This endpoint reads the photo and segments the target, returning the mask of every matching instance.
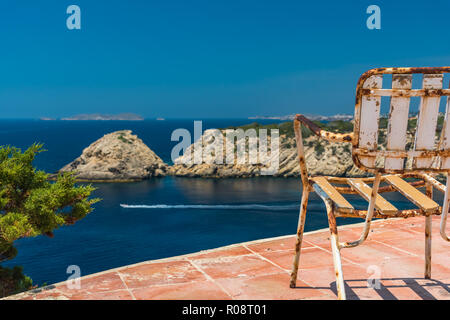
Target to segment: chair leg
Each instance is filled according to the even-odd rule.
[[[303,191],[300,210],[298,224],[296,237],[295,252],[291,274],[290,279],[290,287],[295,289],[296,285],[297,275],[298,271],[299,261],[301,249],[303,235],[305,220],[309,195],[309,191],[304,187]]]
[[[425,217],[425,269],[424,276],[427,280],[431,278],[431,257],[432,235],[432,216],[430,215]]]
[[[427,280],[431,278],[431,257],[432,235],[432,216],[430,215],[425,217],[425,267],[424,276]],[[426,195],[430,198],[434,197],[433,196],[433,188],[431,184],[427,184],[426,187]]]
[[[333,258],[334,266],[336,278],[336,282],[338,297],[339,300],[346,300],[345,288],[343,276],[342,264],[341,259],[339,242],[336,221],[332,204],[327,203],[327,212],[330,231],[330,236]]]

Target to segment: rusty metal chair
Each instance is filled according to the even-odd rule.
[[[425,278],[431,278],[431,237],[432,215],[441,215],[440,234],[444,240],[450,241],[445,232],[450,199],[449,195],[450,153],[450,89],[442,89],[444,73],[450,73],[450,67],[438,68],[381,68],[369,70],[360,77],[357,85],[353,133],[341,134],[325,131],[302,115],[296,115],[294,125],[303,189],[290,285],[293,289],[296,285],[299,261],[309,193],[314,190],[325,202],[328,217],[338,296],[339,299],[346,299],[340,252],[342,248],[358,247],[367,238],[372,218],[389,218],[425,216]],[[375,176],[366,178],[344,178],[325,176],[308,176],[304,153],[301,125],[307,126],[315,135],[332,142],[351,142],[353,163],[359,168]],[[349,242],[339,242],[336,217],[352,217],[365,219],[364,229],[359,239]],[[410,150],[406,150],[408,120],[411,97],[421,97],[416,129],[414,147]],[[390,97],[390,107],[385,148],[378,148],[378,139],[381,96]],[[416,209],[400,210],[383,198],[379,193],[398,191],[415,205]],[[341,194],[360,194],[368,203],[368,210],[356,210]],[[445,116],[440,138],[436,140],[436,132],[440,101],[443,96],[447,97]],[[422,89],[412,89],[412,74],[422,74]],[[442,207],[433,200],[433,188],[445,194]],[[385,74],[392,74],[392,88],[382,89],[382,79]],[[447,178],[446,187],[432,176],[437,173],[444,173]],[[426,187],[426,195],[418,190],[419,187]],[[406,167],[407,160],[413,164]],[[381,181],[386,185],[380,186]]]

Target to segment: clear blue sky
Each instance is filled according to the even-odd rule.
[[[134,112],[148,118],[161,116],[171,118],[244,117],[256,115],[284,115],[298,112],[320,114],[352,113],[356,81],[361,73],[373,67],[402,66],[433,66],[450,65],[449,1],[398,0],[394,1],[320,1],[208,0],[120,1],[108,0],[34,1],[1,0],[0,8],[0,118],[62,117],[80,113],[107,113]],[[81,30],[68,30],[66,26],[66,7],[75,3],[81,7]],[[366,7],[376,3],[381,9],[381,30],[368,30],[366,26]]]

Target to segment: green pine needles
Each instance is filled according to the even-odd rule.
[[[90,185],[75,185],[75,178],[72,173],[59,174],[54,182],[49,181],[49,174],[34,168],[32,163],[36,155],[43,151],[42,144],[34,144],[23,152],[18,148],[7,146],[0,146],[0,262],[14,258],[18,252],[14,246],[14,241],[21,238],[42,235],[53,236],[53,230],[61,226],[75,223],[93,210],[92,205],[101,199],[89,198],[95,188]],[[31,280],[21,274],[20,268],[10,269],[0,267],[0,295],[6,295],[30,288]]]

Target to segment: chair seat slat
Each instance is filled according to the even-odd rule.
[[[353,179],[348,179],[348,182],[365,200],[370,201],[371,194],[373,189],[367,185],[362,179],[355,179],[351,178]],[[389,215],[395,214],[399,210],[386,200],[379,194],[378,194],[376,198],[375,204],[375,208],[384,214]]]
[[[428,197],[417,189],[412,186],[407,182],[398,176],[394,175],[388,175],[383,178],[392,185],[396,189],[417,206],[426,212],[431,212],[435,211],[439,209],[439,205],[435,201]]]
[[[337,207],[344,209],[350,209],[350,210],[354,209],[352,205],[330,184],[325,177],[314,177],[312,179],[316,185],[320,188],[320,190],[324,192],[328,198],[329,198],[335,203]]]

